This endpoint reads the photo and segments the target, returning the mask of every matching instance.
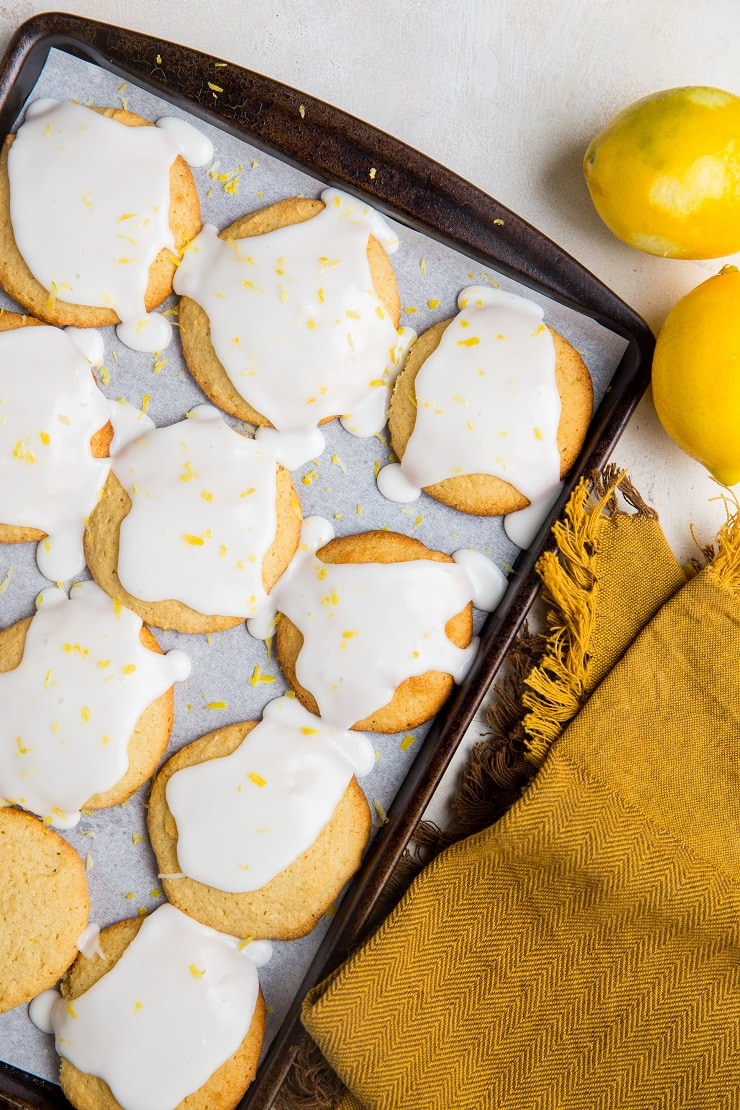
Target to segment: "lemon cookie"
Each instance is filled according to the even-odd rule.
[[[394,250],[398,240],[383,219],[369,207],[335,190],[326,190],[320,199],[290,198],[245,216],[220,232],[208,224],[186,253],[174,281],[181,298],[179,321],[184,352],[190,371],[205,393],[224,411],[258,426],[270,426],[285,434],[306,435],[316,430],[318,425],[337,416],[373,410],[374,432],[384,425],[389,368],[398,338],[400,303],[394,272],[386,250]]]
[[[90,905],[84,866],[74,849],[59,835],[28,813],[6,807],[0,809],[0,991],[0,1012],[4,1012],[30,1000],[37,994],[53,986],[77,956],[77,942],[87,925]]]
[[[212,632],[232,627],[257,613],[296,550],[302,513],[291,478],[268,449],[231,429],[211,406],[202,406],[177,424],[147,432],[114,456],[111,475],[89,520],[84,543],[87,562],[93,576],[106,592],[139,614],[148,625],[185,632]]]
[[[308,934],[358,866],[371,829],[368,802],[354,775],[367,774],[376,761],[373,748],[362,734],[336,730],[306,711],[294,698],[282,697],[268,704],[261,722],[246,722],[219,729],[186,746],[167,762],[154,781],[148,813],[149,833],[166,893],[172,903],[199,921],[232,934],[286,940]]]
[[[139,335],[144,350],[159,349],[162,336],[147,315],[170,294],[178,254],[201,227],[199,201],[192,173],[171,137],[134,113],[120,108],[91,108],[44,99],[31,105],[17,134],[7,137],[0,159],[0,286],[34,316],[53,324],[95,328],[122,322],[134,332],[151,323],[152,343]]]
[[[561,336],[542,323],[542,310],[532,301],[494,289],[471,287],[460,294],[458,317],[435,324],[415,342],[395,385],[388,419],[392,445],[399,462],[381,470],[378,481],[382,493],[394,500],[412,500],[422,489],[437,500],[463,512],[488,516],[512,513],[549,496],[575,462],[584,440],[592,415],[593,393],[590,375],[578,352]]]
[[[59,828],[76,825],[82,808],[100,809],[123,802],[152,774],[168,743],[173,721],[173,682],[186,678],[191,664],[180,650],[163,655],[154,638],[135,614],[115,604],[91,581],[73,586],[69,597],[61,589],[49,588],[41,593],[36,615],[0,632],[0,688],[5,709],[0,726],[0,796],[35,813]]]
[[[113,924],[99,934],[102,956],[79,956],[61,982],[61,995],[50,1008],[49,1025],[61,1055],[60,1084],[66,1097],[77,1110],[117,1110],[157,1099],[158,1104],[186,1110],[233,1110],[255,1076],[264,1034],[265,1007],[258,980],[257,965],[243,944],[190,920],[172,906],[163,905],[147,918],[128,919]]]
[[[112,435],[108,403],[97,387],[89,361],[68,333],[14,312],[0,312],[0,543],[39,542],[37,558],[42,572],[54,580],[66,580],[83,570],[82,537],[85,519],[95,505],[108,471],[107,457]]]
[[[477,649],[472,637],[472,589],[466,573],[448,555],[430,550],[418,540],[394,532],[374,531],[332,540],[314,552],[301,553],[279,585],[274,601],[279,613],[276,630],[277,656],[287,680],[305,707],[339,727],[382,732],[395,732],[416,727],[434,715],[448,697],[455,681],[462,681]]]

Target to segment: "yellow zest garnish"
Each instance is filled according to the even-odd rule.
[[[76,1020],[78,1016],[70,1001],[64,1006],[67,1013],[71,1019]]]
[[[533,428],[535,438],[540,441],[544,439],[543,431],[538,427]]]
[[[238,947],[238,951],[244,951],[245,948],[255,940],[255,935],[251,935],[246,937],[239,943]]]
[[[254,668],[252,674],[248,680],[250,685],[255,686],[262,683],[271,683],[275,681],[275,676],[268,674],[263,674],[261,667],[258,663]]]
[[[241,493],[239,497],[244,498],[250,496],[256,492],[256,487],[250,487]]]
[[[144,906],[139,906],[137,912],[137,916],[142,917],[147,916],[149,910]]]
[[[305,118],[305,106],[304,104],[300,104],[298,109],[300,114],[301,118]]]
[[[157,888],[153,888],[150,892],[150,898],[155,899],[162,897],[163,891]]]
[[[373,807],[375,810],[380,826],[388,822],[388,818],[385,810],[382,804],[379,800],[375,799],[373,801]]]
[[[162,58],[160,54],[157,54],[155,60],[157,65],[160,66],[162,65]]]
[[[416,736],[412,734],[406,734],[400,742],[400,746],[401,750],[406,751],[414,744],[416,740]]]
[[[122,611],[122,603],[117,598],[113,598],[113,607],[115,615],[119,618]]]
[[[302,726],[300,730],[302,734],[309,735],[318,735],[321,730],[307,726]]]
[[[19,755],[27,754],[33,751],[33,749],[28,747],[23,746],[22,738],[19,735],[16,739],[16,744],[18,751]]]
[[[134,1012],[138,1012],[142,1010],[143,1008],[143,1003],[140,1001],[136,1001],[134,1005]]]
[[[131,674],[135,672],[137,668],[135,664],[126,664],[121,667],[121,672],[124,674]]]
[[[419,264],[422,274],[426,276],[427,272],[427,267],[426,262],[424,258],[421,258]]]
[[[150,395],[146,393],[142,395],[142,399],[141,410],[142,414],[146,412],[149,405],[151,399]]]
[[[135,846],[147,838],[142,834],[132,833],[132,842]]]
[[[124,892],[124,897],[128,900],[133,900],[136,896],[135,892],[134,891],[130,891],[128,892]]]
[[[204,539],[201,537],[186,533],[182,535],[184,540],[187,544],[194,546],[204,546]]]
[[[52,669],[48,669],[45,674],[43,682],[44,689],[48,689],[54,682]]]
[[[312,470],[302,477],[302,483],[307,486],[312,484],[313,482],[317,480],[319,476],[317,470]]]
[[[457,343],[459,345],[470,347],[477,345],[480,341],[478,337],[471,337],[464,340],[458,340]]]
[[[342,633],[343,639],[350,639],[357,635],[359,630],[347,630]]]
[[[203,707],[208,710],[225,710],[227,707],[227,702],[223,701],[213,701],[207,704]]]
[[[260,788],[265,786],[268,781],[256,772],[252,771],[247,776],[252,783]]]
[[[371,180],[374,180],[376,176],[377,171],[375,167],[372,167],[369,171],[369,176]]]
[[[44,445],[50,445],[50,437],[48,432],[44,431],[39,431],[39,437],[41,441]]]
[[[85,706],[81,710],[80,715],[83,723],[87,723],[90,719],[91,711],[89,707]]]
[[[76,653],[80,654],[85,659],[89,654],[89,649],[83,647],[79,644],[63,643],[63,650],[69,654]]]
[[[210,491],[204,490],[201,493],[201,498],[209,502],[213,502],[213,495]]]
[[[430,309],[436,309],[439,305],[440,301],[436,297],[427,301],[427,307]]]
[[[199,980],[202,979],[205,974],[205,969],[199,969],[195,964],[191,963],[189,967],[190,972],[193,977]]]
[[[33,463],[37,461],[36,457],[30,447],[27,441],[22,440],[18,440],[13,449],[13,456],[20,461],[28,463]]]
[[[211,82],[208,82],[208,86],[213,92],[217,93],[221,93],[224,91],[223,88]]]

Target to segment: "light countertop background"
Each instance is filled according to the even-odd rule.
[[[104,0],[79,0],[73,4],[59,3],[53,7],[185,44],[272,77],[370,122],[449,167],[528,220],[575,257],[643,315],[656,332],[676,299],[717,271],[726,260],[676,261],[639,254],[612,237],[592,209],[580,167],[586,144],[616,112],[641,96],[678,85],[707,84],[740,94],[740,0],[469,0],[454,5],[447,0]],[[648,393],[613,455],[657,511],[676,556],[685,561],[712,538],[725,513],[719,490],[699,465],[682,455],[661,431]],[[28,0],[0,2],[0,51],[21,22],[51,6]],[[464,749],[453,765],[431,809],[433,818],[442,820]],[[473,742],[483,725],[473,725],[467,738]]]

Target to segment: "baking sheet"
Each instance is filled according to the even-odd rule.
[[[505,534],[500,520],[468,517],[422,496],[414,505],[395,505],[379,496],[373,470],[389,460],[385,436],[357,439],[335,422],[325,427],[326,452],[293,474],[305,515],[328,516],[338,536],[384,526],[419,539],[430,547],[450,553],[461,547],[475,547],[508,572],[518,551]],[[401,224],[393,224],[401,244],[392,259],[401,295],[402,323],[418,332],[455,313],[458,292],[468,284],[491,283],[523,294],[544,305],[546,322],[565,335],[582,354],[594,380],[595,406],[602,400],[627,343],[589,318],[538,295]],[[176,688],[176,716],[168,755],[205,732],[235,721],[259,718],[265,703],[286,690],[278,668],[268,651],[242,627],[208,637],[154,632],[163,649],[183,648],[194,662],[191,678]],[[155,862],[146,835],[146,787],[122,806],[84,816],[78,828],[65,834],[87,863],[92,903],[91,920],[101,925],[154,908],[162,901]],[[198,119],[196,127],[211,138],[215,150],[213,164],[193,171],[200,195],[203,219],[221,228],[243,214],[292,195],[318,196],[325,184]],[[172,345],[154,356],[131,351],[118,341],[112,328],[102,331],[107,351],[98,379],[104,394],[145,408],[158,427],[181,418],[190,408],[206,400],[185,369],[176,329]],[[98,105],[126,107],[149,119],[186,113],[113,74],[53,49],[31,97],[48,96]],[[329,914],[306,939],[274,944],[273,958],[259,973],[269,1013],[266,1047],[276,1032],[329,925]],[[33,545],[0,546],[0,627],[33,614],[35,595],[49,584],[36,569]],[[371,774],[361,781],[379,825],[409,767],[427,726],[408,735],[372,736],[379,757]],[[56,1082],[58,1068],[51,1038],[34,1029],[23,1006],[0,1017],[0,1057],[19,1068]],[[228,66],[214,62],[213,86],[222,88],[228,79]],[[256,666],[273,681],[252,682]],[[17,307],[0,295],[0,305]],[[478,628],[485,615],[476,614]],[[208,708],[225,702],[225,709]]]

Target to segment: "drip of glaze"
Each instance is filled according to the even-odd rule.
[[[178,827],[177,859],[185,875],[216,889],[234,893],[258,890],[295,861],[311,845],[331,818],[353,775],[366,775],[375,765],[375,752],[367,736],[335,728],[307,711],[295,698],[284,696],[267,704],[261,721],[246,736],[231,755],[184,768],[173,775],[167,785],[167,803]]]
[[[343,415],[340,421],[345,430],[358,437],[367,438],[377,435],[386,424],[388,403],[395,383],[410,349],[417,337],[416,333],[413,329],[403,326],[398,329],[398,342],[391,348],[390,359],[383,378],[379,380],[371,393],[352,414]]]
[[[454,562],[464,570],[471,584],[473,605],[478,609],[485,612],[494,612],[507,588],[508,580],[499,567],[483,554],[473,549],[460,549],[452,555]]]
[[[162,117],[156,121],[156,126],[166,132],[185,160],[191,167],[200,167],[205,165],[212,159],[214,151],[212,141],[188,121],[177,117]]]
[[[96,954],[103,959],[104,955],[99,941],[100,929],[98,925],[90,922],[77,941],[76,946],[85,957],[89,958]]]
[[[508,538],[520,548],[527,549],[531,546],[548,516],[563,487],[563,482],[558,482],[552,490],[548,491],[539,499],[522,509],[507,515],[504,520],[504,528]]]

